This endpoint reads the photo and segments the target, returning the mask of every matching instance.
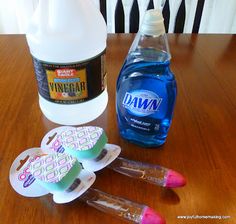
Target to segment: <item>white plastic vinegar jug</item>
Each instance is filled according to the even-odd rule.
[[[105,22],[100,12],[91,0],[40,0],[37,8],[31,22],[30,22],[26,36],[27,40],[33,60],[38,85],[39,99],[39,105],[44,115],[53,122],[65,125],[77,125],[88,122],[95,119],[105,110],[108,100],[106,85],[105,51],[107,34]]]

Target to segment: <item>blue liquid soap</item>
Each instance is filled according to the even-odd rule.
[[[169,67],[171,58],[165,33],[155,36],[145,35],[138,33],[131,48],[119,75],[117,83],[116,107],[119,130],[122,137],[136,144],[146,147],[154,147],[159,146],[165,143],[169,129],[171,124],[176,97],[176,83],[175,78]]]

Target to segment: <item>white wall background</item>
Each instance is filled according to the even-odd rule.
[[[225,1],[221,0],[205,0],[205,2],[199,33],[236,33],[236,0],[229,0]],[[29,21],[37,5],[38,0],[0,0],[0,33],[25,33],[28,21]],[[195,12],[198,0],[185,0],[186,4],[186,18],[184,32],[186,33],[190,33],[192,29]],[[114,32],[114,10],[117,0],[107,0],[108,22],[108,32]],[[169,0],[170,4],[170,10],[171,14],[170,23],[170,32],[172,32],[176,14],[178,10],[181,0]],[[131,8],[129,4],[132,4],[133,0],[122,0],[125,6],[125,17],[127,22],[128,20],[129,12]],[[138,0],[140,5],[141,17],[143,13],[142,11],[146,7],[148,0]],[[166,0],[154,0],[155,8],[161,8]],[[98,7],[99,5],[99,0],[93,0]]]

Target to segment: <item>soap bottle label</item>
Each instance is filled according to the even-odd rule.
[[[50,63],[39,60],[33,57],[35,72],[38,83],[38,87],[40,95],[47,100],[55,103],[64,104],[74,104],[87,101],[92,99],[96,97],[101,94],[106,87],[106,74],[105,59],[105,55],[104,53],[94,58],[87,61],[67,64]]]
[[[158,111],[160,105],[162,101],[162,98],[161,98],[155,93],[151,91],[145,90],[133,90],[135,91],[126,92],[122,104],[124,108],[125,108],[132,114],[139,117],[144,117],[152,114]]]

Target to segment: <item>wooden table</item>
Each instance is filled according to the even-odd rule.
[[[132,159],[162,165],[176,170],[184,174],[188,179],[187,187],[171,190],[130,179],[111,170],[105,169],[98,173],[94,187],[109,193],[127,198],[150,206],[165,216],[168,224],[200,224],[217,223],[231,224],[236,223],[236,81],[236,36],[230,35],[168,35],[173,58],[171,66],[178,82],[178,97],[173,121],[166,144],[160,148],[154,149],[144,149],[123,140],[118,133],[115,108],[115,88],[117,76],[134,36],[135,35],[109,35],[108,39],[107,58],[109,104],[105,112],[96,120],[89,124],[104,127],[110,142],[122,146],[122,156]],[[11,188],[8,178],[9,169],[15,157],[25,149],[38,146],[46,132],[58,126],[47,120],[42,114],[39,108],[37,90],[31,58],[23,35],[1,35],[0,40],[0,138],[1,143],[0,156],[0,223],[5,224],[39,224],[43,223],[58,224],[67,222],[71,224],[115,224],[124,222],[96,210],[79,201],[64,205],[54,204],[50,195],[35,199],[25,198],[19,195]],[[200,217],[196,216],[230,216],[223,220]],[[177,216],[192,216],[185,219]]]

